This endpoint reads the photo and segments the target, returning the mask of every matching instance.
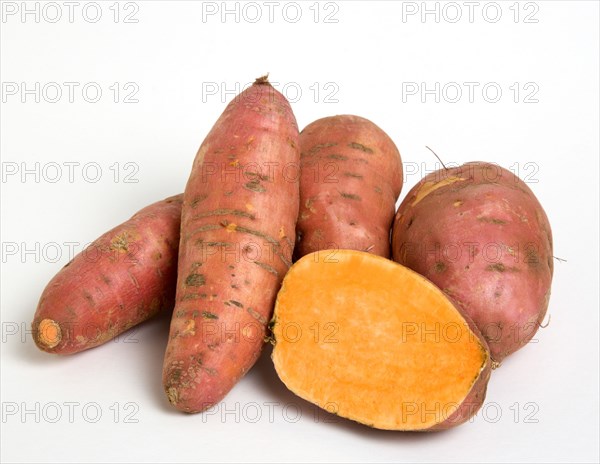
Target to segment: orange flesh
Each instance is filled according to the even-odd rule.
[[[411,270],[386,259],[357,251],[341,250],[319,252],[307,255],[296,263],[286,275],[276,303],[273,330],[275,345],[272,357],[278,375],[288,388],[299,396],[341,416],[381,429],[400,430],[424,430],[442,422],[463,402],[487,361],[487,352],[460,313],[438,288]]]
[[[62,338],[60,326],[52,319],[44,319],[39,323],[38,332],[38,342],[43,345],[49,348],[52,348],[59,344]]]

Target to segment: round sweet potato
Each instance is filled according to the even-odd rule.
[[[392,239],[392,251],[394,260],[411,268],[431,280],[456,302],[474,321],[489,344],[493,360],[497,363],[526,344],[534,335],[544,318],[548,306],[553,269],[552,235],[548,219],[541,205],[529,187],[513,173],[496,165],[482,162],[471,162],[455,168],[436,171],[423,178],[407,195],[395,216]]]
[[[359,250],[390,258],[390,238],[389,234],[395,211],[395,204],[401,191],[403,178],[401,157],[396,145],[386,133],[374,123],[362,117],[351,115],[338,115],[320,119],[309,124],[300,134],[301,163],[300,190],[300,210],[297,225],[297,242],[294,254],[297,259],[309,253],[330,248]]]

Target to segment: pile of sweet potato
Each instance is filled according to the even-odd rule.
[[[150,205],[124,223],[105,233],[58,272],[43,291],[32,323],[36,346],[49,353],[70,354],[95,347],[162,311],[173,311],[163,367],[163,384],[167,400],[181,412],[202,412],[221,400],[257,360],[265,341],[274,344],[272,359],[279,377],[294,393],[337,414],[377,428],[397,430],[441,430],[464,422],[475,414],[483,402],[491,369],[530,340],[542,322],[548,306],[553,267],[551,228],[544,210],[528,186],[512,173],[491,163],[475,162],[429,174],[412,189],[395,211],[404,178],[400,153],[388,135],[370,120],[350,115],[327,117],[311,123],[300,133],[290,104],[263,76],[228,105],[198,149],[184,193]]]

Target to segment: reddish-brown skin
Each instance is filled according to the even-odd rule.
[[[71,354],[100,345],[154,315],[162,309],[173,307],[182,200],[182,195],[177,195],[153,204],[139,211],[129,220],[105,233],[63,267],[45,288],[40,299],[32,325],[35,342],[41,350],[58,354]]]
[[[399,151],[388,135],[371,121],[357,116],[341,115],[320,119],[308,125],[300,135],[301,162],[300,197],[300,210],[297,226],[297,244],[295,252],[295,260],[311,252],[332,248],[365,251],[388,258],[390,254],[389,233],[394,214],[395,204],[402,187],[402,165]]]
[[[291,264],[299,199],[299,148],[297,123],[287,100],[262,77],[229,104],[206,138],[198,151],[184,195],[176,301],[163,368],[163,381],[166,394],[172,405],[184,412],[199,412],[220,401],[257,360],[264,342],[267,326],[282,279]]]
[[[471,330],[481,342],[486,351],[486,363],[482,369],[479,376],[474,383],[466,398],[458,405],[453,408],[449,405],[448,412],[453,411],[446,420],[424,431],[438,431],[450,429],[467,421],[473,417],[479,410],[483,404],[486,396],[488,383],[490,378],[492,367],[492,362],[489,351],[489,347],[480,331],[470,317],[468,316],[456,305],[457,308],[469,326]]]
[[[552,237],[550,225],[544,210],[528,186],[511,172],[489,163],[473,162],[462,166],[429,174],[410,191],[396,213],[392,238],[392,251],[394,260],[409,267],[430,279],[455,301],[473,320],[487,341],[494,361],[498,364],[507,356],[522,347],[533,337],[544,318],[548,306],[553,269]]]

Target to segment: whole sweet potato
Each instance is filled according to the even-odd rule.
[[[390,239],[389,234],[395,210],[395,204],[402,187],[402,164],[399,152],[394,143],[385,132],[369,120],[354,115],[338,115],[317,120],[307,126],[300,134],[301,162],[300,197],[300,210],[297,226],[297,239],[296,258],[315,251],[330,248],[340,248],[366,251],[385,257],[390,256]]]
[[[473,320],[488,342],[494,361],[499,363],[507,356],[522,347],[533,337],[544,318],[548,306],[553,269],[552,235],[548,219],[540,203],[527,185],[511,172],[496,165],[480,162],[471,162],[455,168],[436,171],[423,178],[408,194],[396,213],[392,237],[393,259],[411,268],[430,279],[455,301]]]
[[[491,362],[487,345],[474,325],[439,288],[412,270],[379,256],[352,250],[324,250],[304,257],[294,264],[286,276],[278,296],[272,323],[274,346],[272,357],[278,376],[291,391],[330,412],[379,429],[417,431],[430,431],[450,428],[465,422],[476,413],[483,403],[490,374]]]
[[[266,78],[260,78],[231,102],[217,121],[199,149],[184,193],[176,301],[163,368],[163,383],[169,402],[178,409],[187,412],[199,412],[220,401],[235,384],[254,364],[260,353],[281,280],[291,264],[299,199],[298,184],[299,155],[298,130],[295,118],[287,100],[269,84]]]
[[[178,195],[153,204],[139,211],[129,220],[105,233],[63,267],[44,289],[32,323],[34,341],[40,349],[51,353],[71,354],[100,345],[152,316],[164,308],[172,308],[175,290],[177,253],[178,249],[182,195]]]

